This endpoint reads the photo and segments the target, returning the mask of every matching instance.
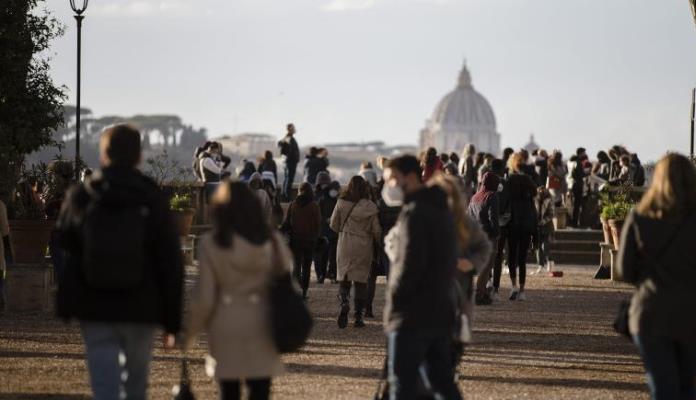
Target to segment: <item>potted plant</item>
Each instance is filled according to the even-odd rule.
[[[614,210],[613,218],[608,220],[611,231],[612,236],[615,250],[618,250],[620,245],[620,239],[623,226],[625,220],[633,205],[633,204],[628,201],[623,199],[617,201],[613,204]]]
[[[3,23],[3,40],[6,48],[13,50],[0,52],[0,64],[3,68],[0,78],[1,97],[0,104],[0,154],[0,199],[7,205],[12,244],[15,252],[15,262],[43,262],[53,222],[46,219],[36,185],[42,183],[27,179],[25,165],[26,156],[47,146],[55,145],[54,132],[64,123],[63,112],[64,88],[54,84],[50,72],[50,63],[46,56],[51,41],[62,34],[63,28],[60,22],[40,7],[41,0],[7,0],[5,9],[12,10]]]
[[[600,218],[602,225],[604,237],[604,243],[613,244],[613,238],[611,228],[609,224],[609,220],[614,220],[616,216],[616,208],[614,204],[610,202],[608,202],[603,205],[601,213]]]
[[[191,204],[191,197],[187,194],[175,194],[170,200],[170,208],[174,215],[178,231],[180,236],[188,236],[191,230],[195,211]]]

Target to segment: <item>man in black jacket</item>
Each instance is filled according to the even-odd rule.
[[[415,157],[409,155],[392,159],[385,170],[385,184],[382,197],[388,205],[396,206],[403,201],[403,208],[396,224],[386,239],[386,251],[392,261],[384,317],[384,326],[389,340],[388,365],[391,400],[413,399],[417,397],[417,387],[419,380],[446,399],[460,399],[461,395],[454,381],[452,363],[452,334],[455,325],[454,306],[451,295],[458,254],[457,237],[452,215],[448,207],[446,194],[438,187],[426,187],[422,184],[419,162]]]
[[[165,346],[172,347],[174,335],[179,332],[181,323],[183,266],[178,236],[166,200],[154,182],[135,169],[141,158],[139,131],[127,125],[117,125],[105,129],[100,142],[101,170],[94,173],[85,184],[73,187],[68,194],[57,222],[60,243],[67,256],[66,271],[59,283],[56,308],[58,316],[66,320],[78,319],[86,349],[86,356],[94,399],[117,399],[124,392],[128,399],[146,399],[148,372],[155,330],[159,326],[165,330]]]
[[[278,144],[281,153],[285,158],[285,173],[284,177],[283,190],[282,194],[286,201],[290,201],[292,188],[296,172],[297,166],[300,160],[300,153],[298,144],[294,137],[296,130],[293,123],[287,124],[287,134]]]

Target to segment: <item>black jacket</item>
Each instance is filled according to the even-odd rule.
[[[378,217],[380,225],[382,229],[382,237],[384,238],[390,231],[395,225],[397,221],[402,208],[401,206],[392,207],[387,205],[384,200],[380,198],[378,205],[379,212]]]
[[[446,194],[436,186],[422,189],[408,196],[396,224],[387,239],[387,252],[392,262],[391,266],[384,313],[384,323],[385,331],[405,330],[438,337],[451,334],[455,321],[452,291],[458,253],[457,237],[452,215],[448,207]]]
[[[313,185],[316,183],[316,178],[318,173],[322,171],[326,171],[328,167],[328,160],[324,158],[313,156],[307,155],[304,167],[305,181]]]
[[[508,176],[506,185],[509,192],[509,203],[511,218],[508,225],[510,229],[528,233],[535,233],[537,229],[537,220],[536,209],[534,203],[534,199],[536,195],[536,184],[532,178],[524,174],[513,173]]]
[[[496,239],[500,236],[499,215],[499,194],[496,192],[485,201],[476,203],[472,201],[469,203],[468,212],[472,219],[478,222],[482,229],[487,234],[489,239]]]
[[[277,144],[281,150],[281,154],[286,157],[286,164],[291,164],[296,165],[300,160],[300,152],[298,144],[294,137],[285,135],[287,136]]]
[[[159,324],[169,333],[176,333],[181,329],[183,265],[178,234],[166,200],[154,182],[133,168],[110,167],[96,172],[86,184],[101,195],[102,201],[118,206],[126,204],[146,206],[150,210],[145,229],[145,254],[146,260],[142,283],[135,288],[118,291],[99,290],[87,285],[82,271],[81,250],[83,243],[82,228],[85,212],[92,199],[83,185],[73,187],[69,192],[57,223],[60,244],[66,255],[66,268],[63,279],[58,286],[56,311],[59,317],[66,319],[75,318],[88,321],[121,322]]]

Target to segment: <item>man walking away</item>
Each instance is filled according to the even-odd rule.
[[[454,380],[452,365],[452,334],[454,326],[454,306],[451,295],[452,284],[457,263],[458,249],[453,217],[448,207],[446,193],[437,187],[424,187],[421,181],[421,172],[418,160],[414,156],[407,155],[391,160],[385,171],[385,182],[383,197],[386,203],[393,206],[404,203],[403,208],[395,226],[387,237],[385,245],[387,254],[392,262],[384,312],[384,324],[388,339],[388,365],[391,400],[413,399],[417,397],[417,386],[420,378],[429,381],[432,390],[445,399],[462,399]]]
[[[145,399],[154,332],[158,326],[163,327],[165,347],[173,346],[174,336],[180,329],[182,298],[183,267],[178,235],[165,198],[153,181],[141,174],[136,167],[141,160],[140,133],[129,125],[116,125],[105,129],[100,140],[100,157],[102,169],[96,172],[82,185],[73,187],[69,192],[58,219],[59,242],[66,255],[66,271],[59,283],[56,308],[58,316],[66,320],[76,318],[79,322],[86,349],[86,357],[94,399]]]
[[[294,137],[296,131],[294,125],[291,123],[287,125],[287,131],[286,135],[282,140],[278,142],[278,146],[282,155],[285,157],[285,174],[283,186],[283,196],[286,201],[291,201],[291,193],[296,171],[300,158],[300,153],[298,144]]]
[[[570,172],[571,176],[571,188],[573,199],[573,209],[571,223],[572,226],[578,228],[579,226],[579,219],[583,201],[584,193],[584,180],[586,175],[581,162],[581,157],[586,154],[586,150],[581,147],[576,150],[576,156],[577,158],[574,163]]]

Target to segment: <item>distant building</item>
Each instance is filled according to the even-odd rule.
[[[535,141],[534,135],[533,132],[530,136],[529,142],[524,146],[522,147],[526,150],[531,154],[535,151],[540,149],[540,147]]]
[[[275,152],[277,144],[277,139],[273,135],[258,133],[244,133],[235,135],[226,135],[213,140],[220,142],[222,144],[224,153],[236,155],[242,158],[249,158],[254,160],[265,153],[268,150]]]
[[[426,121],[426,126],[420,132],[420,144],[421,148],[435,147],[439,152],[461,151],[467,143],[474,144],[477,150],[494,154],[498,154],[500,146],[500,136],[497,132],[495,116],[489,102],[473,88],[470,74],[465,63],[461,71],[456,88],[445,96],[437,105],[430,119]]]

